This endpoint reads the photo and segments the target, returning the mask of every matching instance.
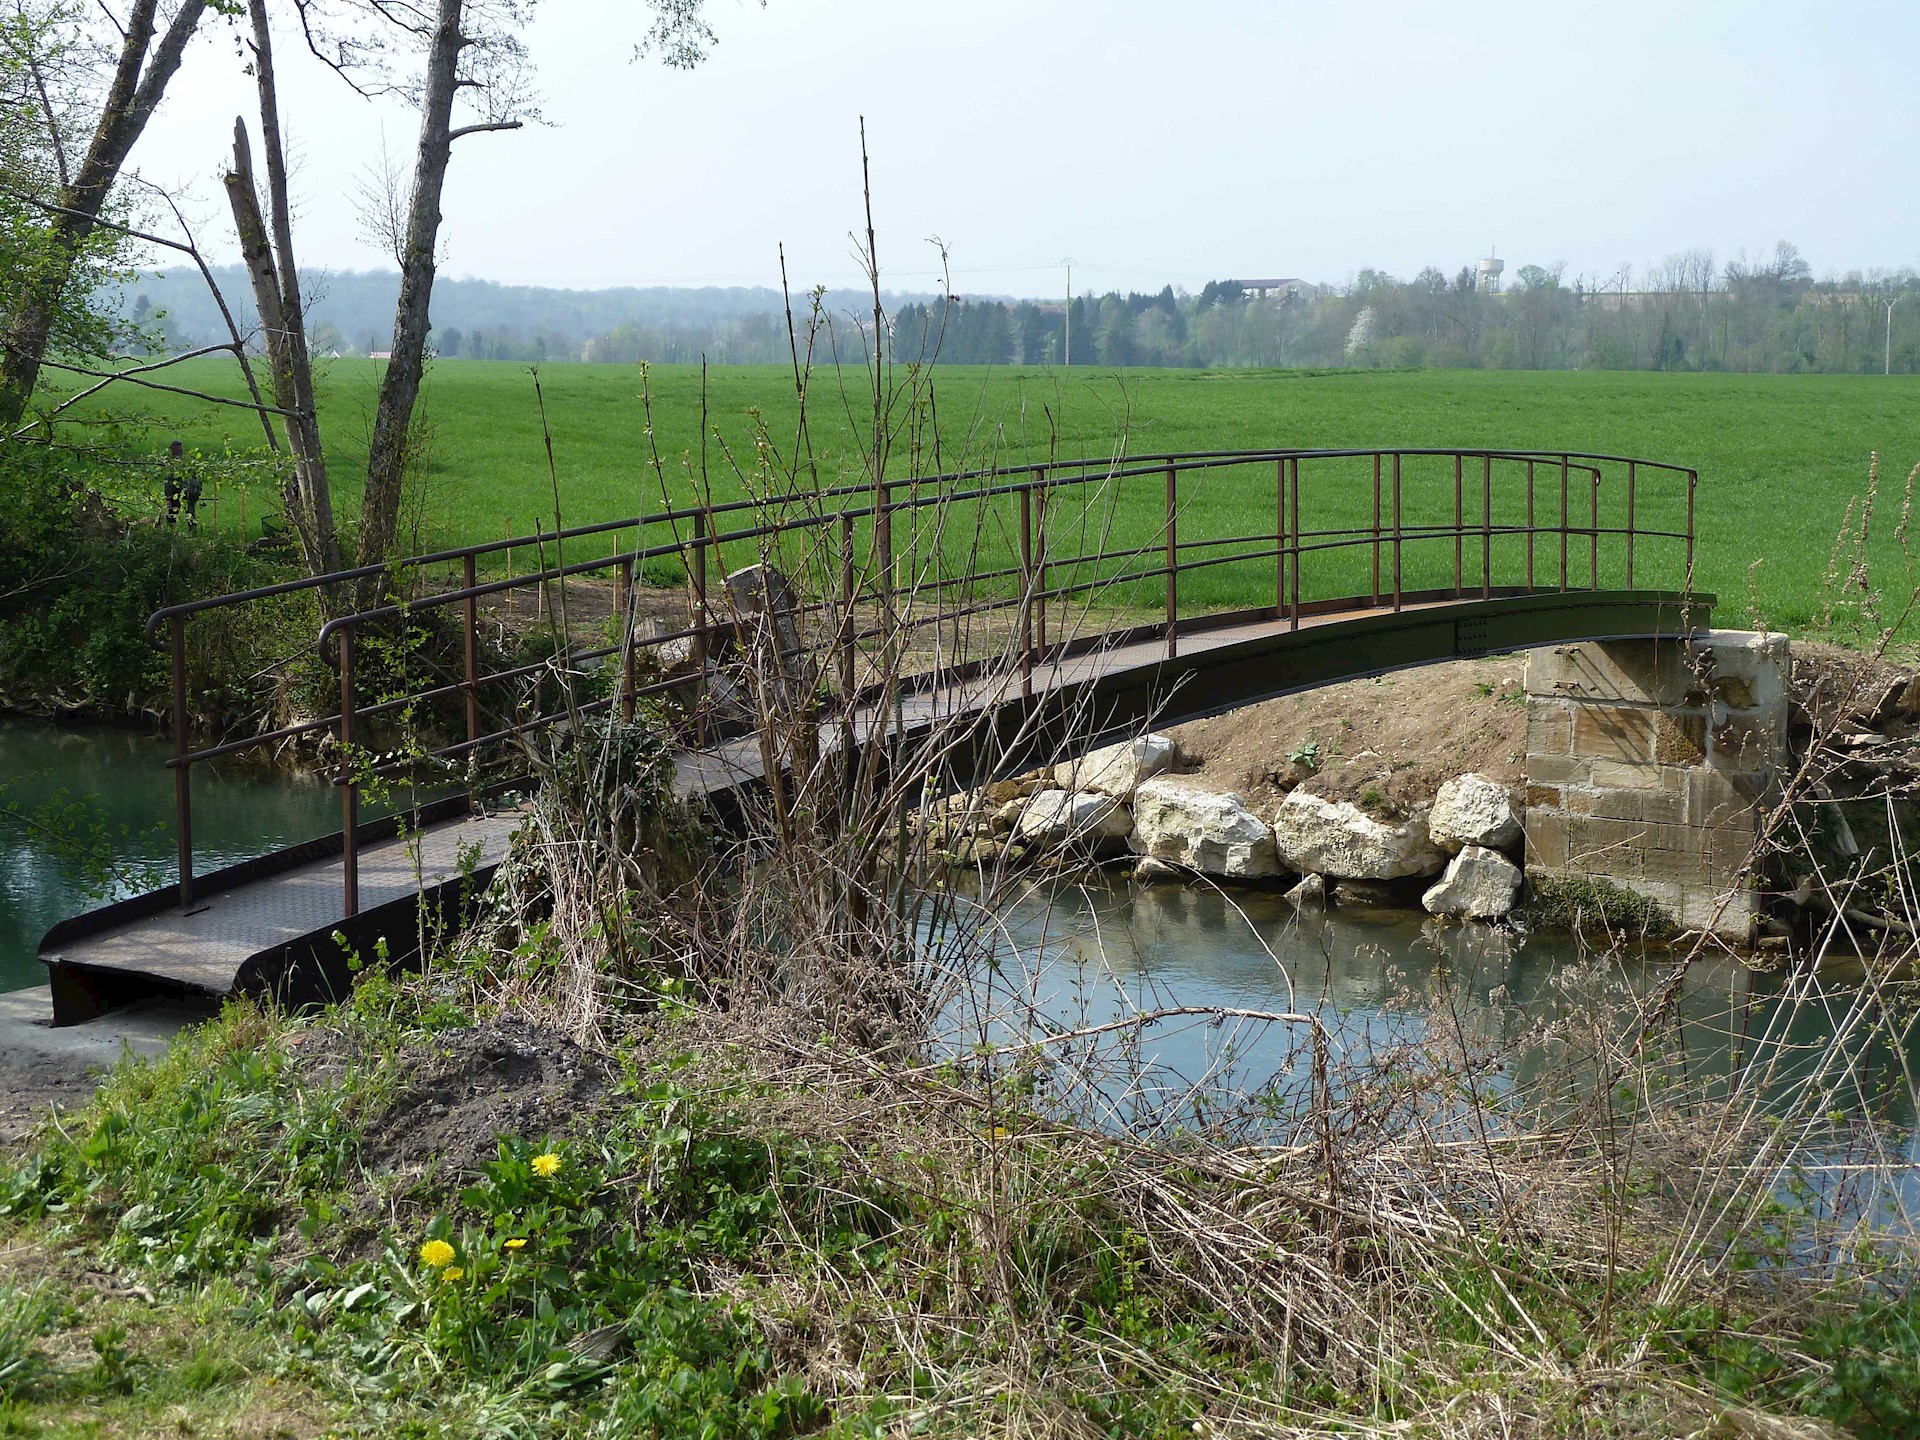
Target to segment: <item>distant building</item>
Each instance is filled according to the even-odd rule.
[[[1300,278],[1261,278],[1239,280],[1244,298],[1283,303],[1292,300],[1311,297],[1319,293],[1319,287]]]

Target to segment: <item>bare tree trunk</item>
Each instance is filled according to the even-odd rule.
[[[51,232],[52,263],[31,268],[27,291],[1,306],[11,315],[0,341],[0,431],[17,425],[34,390],[61,300],[81,249],[90,236],[130,151],[157,107],[206,8],[205,0],[184,0],[155,47],[157,0],[136,0],[123,30],[120,54],[89,148],[72,180],[63,187]]]
[[[309,574],[326,574],[343,568],[314,396],[302,298],[292,244],[289,202],[270,36],[264,0],[248,0],[253,28],[254,63],[266,156],[272,241],[262,217],[244,124],[236,120],[234,166],[225,183],[261,321],[278,404],[284,413],[294,469],[283,485],[283,508],[298,534]]]
[[[463,0],[437,0],[422,99],[421,123],[412,184],[390,358],[381,386],[369,449],[368,468],[360,518],[357,565],[376,565],[386,561],[394,537],[402,494],[411,422],[424,371],[442,194],[454,137],[450,118],[458,84],[458,61],[467,42],[461,31]],[[361,582],[358,602],[363,608],[375,604],[384,585],[378,576]]]

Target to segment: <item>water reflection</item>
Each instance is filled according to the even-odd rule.
[[[1125,1017],[1180,1007],[1317,1016],[1332,1038],[1333,1062],[1350,1083],[1410,1085],[1437,1064],[1451,1064],[1489,1090],[1542,1107],[1577,1103],[1589,1092],[1597,1067],[1634,1037],[1650,1001],[1665,1000],[1650,1048],[1660,1073],[1707,1096],[1751,1095],[1755,1104],[1786,1110],[1809,1076],[1821,1075],[1822,1153],[1887,1152],[1887,1202],[1920,1207],[1916,1088],[1920,1051],[1910,1003],[1863,993],[1857,975],[1795,981],[1724,955],[1702,956],[1675,983],[1675,954],[1662,948],[1598,955],[1571,938],[1436,922],[1401,910],[1329,909],[1297,913],[1275,894],[1175,886],[1131,887],[1123,883],[1038,887],[996,919],[1004,962],[944,1012],[947,1039],[961,1049],[1013,1045],[1026,1026],[1053,1033],[1047,1052],[1071,1062],[1048,1069],[1056,1100],[1098,1122],[1159,1127],[1192,1122],[1194,1097],[1225,1085],[1251,1097],[1242,1112],[1281,1118],[1300,1113],[1314,1079],[1310,1027],[1298,1021],[1174,1014],[1147,1027],[1126,1027]]]

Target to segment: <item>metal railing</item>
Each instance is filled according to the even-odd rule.
[[[628,720],[644,696],[693,689],[698,744],[706,740],[707,659],[736,618],[716,611],[711,572],[743,557],[792,559],[815,582],[805,599],[838,653],[832,705],[849,714],[863,701],[856,661],[864,645],[895,645],[918,629],[1013,611],[998,644],[1015,653],[1024,697],[1048,658],[1109,640],[1115,632],[1065,637],[1059,608],[1105,596],[1135,639],[1144,595],[1158,589],[1155,629],[1171,658],[1184,632],[1261,618],[1299,629],[1303,614],[1561,589],[1601,589],[1604,574],[1636,589],[1649,541],[1679,548],[1675,590],[1692,591],[1697,471],[1659,461],[1572,452],[1391,448],[1196,452],[1007,466],[836,487],[806,494],[706,504],[471,545],[167,607],[148,618],[147,638],[170,651],[180,900],[189,906],[194,893],[190,775],[195,764],[326,733],[340,744],[345,913],[358,911],[357,836],[361,773],[350,763],[359,737],[391,712],[437,700],[463,700],[465,738],[370,767],[379,774],[427,759],[451,765],[566,717],[618,708]],[[399,600],[327,620],[317,640],[338,675],[334,712],[235,740],[193,747],[188,690],[188,626],[197,616],[378,576]],[[488,705],[488,692],[538,679],[550,660],[483,671],[479,627],[489,607],[521,590],[612,572],[618,639],[565,650],[569,666],[620,665],[612,695],[531,715]],[[357,636],[372,625],[458,606],[461,674],[423,688],[372,700],[356,693]],[[688,623],[675,631],[636,635],[635,581],[665,563],[686,583]],[[691,675],[640,682],[639,653],[686,641]],[[1212,533],[1257,502],[1271,522],[1234,533]],[[968,544],[957,566],[942,551],[956,516]],[[913,679],[926,686],[967,668],[958,657]],[[1222,604],[1271,587],[1272,605]],[[515,573],[512,560],[532,548],[540,568]],[[568,563],[567,544],[606,550]],[[482,563],[498,558],[507,574],[486,576]],[[1642,524],[1650,502],[1666,528]]]

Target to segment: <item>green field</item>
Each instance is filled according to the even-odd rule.
[[[1907,471],[1920,459],[1920,377],[1793,377],[1595,372],[1077,372],[952,369],[937,382],[941,467],[1073,456],[1266,447],[1408,446],[1561,449],[1641,456],[1699,470],[1698,584],[1721,595],[1720,623],[1745,623],[1756,609],[1775,628],[1801,628],[1819,619],[1836,531],[1867,484],[1870,451],[1887,458],[1872,550],[1878,580],[1899,595],[1910,590],[1895,533]],[[431,371],[424,408],[429,438],[416,532],[423,543],[477,541],[550,523],[554,507],[531,374],[522,365],[449,360]],[[541,371],[566,523],[573,525],[661,508],[663,483],[653,474],[636,369],[557,364]],[[756,414],[781,452],[791,449],[795,405],[791,375],[778,368],[726,368],[709,371],[704,405],[736,462],[751,471]],[[377,361],[332,361],[322,380],[323,420],[333,452],[343,520],[352,514],[375,392]],[[652,371],[652,414],[669,500],[689,503],[699,456],[701,377],[690,366]],[[158,452],[173,434],[202,451],[258,448],[259,426],[248,413],[128,389],[116,403],[142,405],[155,424],[136,441]],[[1271,528],[1274,502],[1272,476],[1237,472],[1183,488],[1182,540]],[[1371,496],[1363,465],[1301,472],[1305,528],[1361,523]],[[828,476],[837,480],[865,404],[856,374],[844,399],[830,373],[814,380],[813,439]],[[1271,561],[1220,567],[1183,585],[1182,604],[1271,603]],[[1154,544],[1164,494],[1155,480],[1130,486],[1113,497],[1112,544]],[[1451,518],[1452,469],[1408,469],[1408,522]],[[230,482],[216,498],[219,525],[257,527],[274,491],[264,476],[243,498]],[[1678,527],[1685,512],[1677,490],[1650,483],[1640,496],[1640,523]],[[1451,577],[1451,543],[1408,550],[1408,587]],[[1343,552],[1310,575],[1309,592],[1331,593],[1361,573],[1361,552]],[[1641,583],[1675,581],[1679,562],[1672,549],[1641,554]],[[238,393],[229,373],[210,360],[183,369],[189,384]],[[705,457],[719,494],[738,493],[719,443]],[[990,518],[988,549],[1010,554],[1011,508]],[[157,505],[158,471],[128,483],[146,505]],[[1495,519],[1519,519],[1518,495],[1503,489]],[[1558,476],[1542,481],[1542,517],[1558,507]],[[1603,524],[1623,519],[1620,496],[1610,495]],[[1618,580],[1619,558],[1609,550],[1601,579]],[[1584,582],[1587,560],[1575,542],[1574,579]],[[1543,551],[1542,567],[1557,576],[1558,553]],[[1135,586],[1127,598],[1153,604],[1151,589]]]

